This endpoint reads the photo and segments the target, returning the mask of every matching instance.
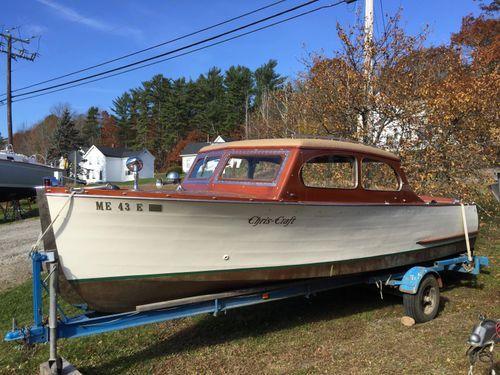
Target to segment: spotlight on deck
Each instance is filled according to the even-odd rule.
[[[126,167],[127,167],[129,171],[133,172],[134,176],[134,183],[133,190],[137,191],[138,189],[139,191],[139,171],[141,171],[143,167],[143,161],[138,157],[131,157],[127,159],[126,163]]]
[[[181,177],[178,172],[173,171],[168,173],[167,172],[167,177],[165,181],[165,183],[170,184],[179,184],[177,183],[181,182]]]
[[[178,172],[172,171],[173,172],[169,172],[166,176],[166,183],[175,184],[176,184],[180,183],[181,179],[179,174]]]

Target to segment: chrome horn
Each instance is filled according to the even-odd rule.
[[[133,190],[137,191],[138,189],[139,191],[139,171],[141,171],[143,167],[143,161],[138,157],[129,157],[126,162],[126,166],[128,170],[134,173],[134,183]]]

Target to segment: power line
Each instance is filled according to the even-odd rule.
[[[49,90],[60,87],[83,81],[121,70],[166,56],[176,53],[181,51],[219,38],[228,35],[255,25],[283,15],[317,2],[320,0],[310,0],[310,1],[303,3],[272,15],[230,30],[181,47],[156,55],[111,69],[69,81],[24,93],[18,94],[13,96],[14,98],[28,95]],[[350,0],[343,0],[339,3],[350,2]]]
[[[213,25],[206,27],[200,29],[148,47],[143,49],[120,56],[94,65],[71,72],[26,86],[13,90],[15,92],[23,90],[61,79],[99,67],[148,51],[184,39],[229,23],[272,7],[284,2],[288,0],[279,0],[267,5],[217,23]]]
[[[14,101],[15,102],[26,100],[38,97],[73,88],[102,80],[127,73],[133,71],[154,65],[190,54],[202,50],[234,40],[257,32],[289,21],[324,9],[333,7],[348,1],[344,0],[331,4],[318,7],[272,23],[225,39],[200,47],[166,58],[146,64],[102,77],[68,86],[37,94],[21,98]]]

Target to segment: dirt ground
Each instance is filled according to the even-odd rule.
[[[30,268],[31,266],[28,256],[31,247],[35,242],[41,230],[40,223],[38,218],[34,218],[0,225],[0,291],[4,290],[21,283],[29,278],[31,274]]]

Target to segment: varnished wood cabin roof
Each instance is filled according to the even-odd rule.
[[[399,157],[390,152],[373,147],[358,143],[342,141],[318,139],[301,139],[284,138],[280,139],[264,139],[237,141],[213,144],[202,148],[199,152],[205,152],[219,150],[238,148],[266,148],[270,147],[275,148],[297,148],[320,149],[326,149],[350,151],[364,153],[391,159],[399,160]]]

